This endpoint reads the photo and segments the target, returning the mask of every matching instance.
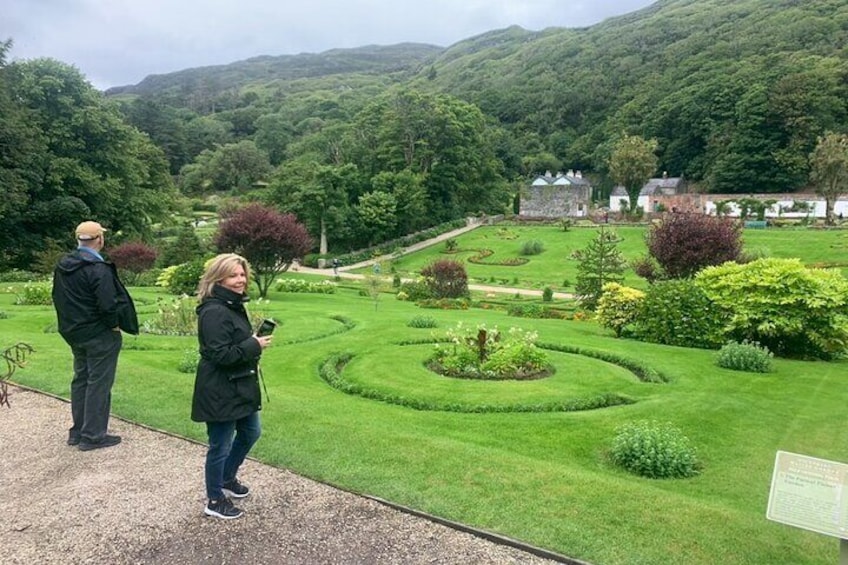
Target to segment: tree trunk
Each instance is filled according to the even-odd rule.
[[[835,205],[835,198],[828,196],[825,198],[826,204],[826,210],[825,221],[826,225],[830,226],[835,225],[834,209]]]
[[[326,255],[328,251],[326,222],[322,215],[320,222],[320,236],[319,253],[322,255]]]

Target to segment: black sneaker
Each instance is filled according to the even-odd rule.
[[[218,500],[209,500],[204,510],[206,515],[227,520],[236,519],[243,515],[243,511],[233,505],[229,498],[225,497]]]
[[[250,493],[250,489],[245,485],[241,483],[236,479],[232,480],[224,483],[222,488],[227,491],[230,492],[232,497],[237,498],[242,498],[246,497]]]
[[[78,446],[79,450],[84,451],[110,447],[121,443],[121,437],[116,435],[105,435],[102,439],[96,442],[91,442],[84,439],[81,439]]]
[[[69,432],[67,441],[67,445],[72,446],[76,446],[80,444],[81,440],[81,435],[77,432],[78,433],[73,432]]]

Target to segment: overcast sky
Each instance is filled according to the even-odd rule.
[[[224,64],[256,56],[322,52],[329,49],[414,42],[446,46],[484,32],[516,25],[535,31],[550,27],[586,27],[612,16],[628,13],[652,4],[652,0],[184,0],[2,0],[0,10],[0,41],[11,38],[14,44],[9,57],[14,60],[49,57],[74,65],[99,89],[138,83],[149,74],[161,74],[198,66]]]

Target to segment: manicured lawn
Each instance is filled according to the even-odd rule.
[[[501,312],[423,310],[384,294],[377,305],[351,288],[332,295],[270,293],[271,302],[255,306],[283,321],[274,345],[262,360],[270,398],[263,410],[264,433],[253,454],[262,460],[354,491],[363,492],[599,564],[817,564],[838,562],[838,540],[768,521],[765,515],[775,451],[782,450],[848,462],[848,386],[848,360],[830,363],[777,360],[775,372],[763,375],[726,371],[713,365],[714,352],[618,340],[592,322],[509,318]],[[459,322],[535,329],[543,342],[613,353],[649,365],[671,379],[665,384],[644,384],[619,366],[583,356],[550,352],[557,371],[551,378],[522,382],[457,381],[438,376],[422,367],[431,346],[401,344],[425,340]],[[195,348],[195,338],[142,335],[136,339],[127,336],[112,404],[116,414],[203,441],[204,427],[188,420],[193,376],[175,370],[185,351]],[[619,425],[641,419],[671,421],[695,443],[704,465],[702,475],[686,480],[647,480],[611,467],[605,455]],[[0,294],[0,345],[25,341],[36,347],[28,365],[14,376],[20,383],[67,397],[71,366],[70,352],[56,333],[44,333],[55,324],[51,307],[14,306],[12,293]],[[318,369],[336,354],[352,354],[340,375],[366,389],[419,400],[496,405],[529,404],[554,397],[581,397],[612,392],[628,397],[633,404],[576,412],[507,412],[475,413],[416,409],[345,393],[326,384]],[[595,230],[551,231],[547,254],[566,256]],[[132,289],[145,318],[155,314],[158,290]],[[468,234],[481,240],[461,241],[463,247],[499,240],[492,227]],[[438,320],[436,330],[408,328],[409,320],[423,314]],[[68,422],[56,422],[56,441],[63,441]],[[622,232],[627,240],[641,241],[635,229]],[[553,266],[538,271],[554,280]],[[510,243],[518,248],[526,233]],[[409,257],[409,266],[426,258]]]
[[[483,226],[456,238],[459,252],[446,253],[445,243],[391,261],[391,266],[404,277],[411,277],[432,261],[446,258],[460,260],[465,264],[471,283],[500,285],[541,289],[548,286],[557,291],[574,291],[577,261],[571,257],[573,252],[584,248],[597,233],[597,228],[573,228],[566,232],[556,226],[515,226],[503,224],[492,226]],[[848,230],[824,230],[785,227],[742,231],[745,251],[781,258],[798,257],[811,266],[836,265],[848,277]],[[622,239],[619,248],[627,261],[638,259],[647,253],[644,240],[646,227],[611,226]],[[544,251],[538,255],[524,256],[520,254],[522,244],[535,239],[543,243]],[[625,284],[641,288],[647,284],[629,268],[625,274]],[[473,263],[466,260],[479,253],[482,248],[495,252],[483,260],[488,264]],[[516,266],[498,265],[494,263],[523,257],[529,261],[525,264]],[[384,273],[388,272],[389,265],[384,265]]]

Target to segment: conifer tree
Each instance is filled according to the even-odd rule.
[[[623,282],[623,274],[626,262],[617,246],[622,240],[614,231],[601,228],[595,238],[583,249],[576,253],[579,262],[575,288],[577,297],[583,307],[591,310],[595,309],[602,292],[604,284],[612,282],[619,283]]]

